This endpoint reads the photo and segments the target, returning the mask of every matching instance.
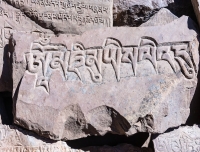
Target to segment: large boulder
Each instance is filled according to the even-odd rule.
[[[189,115],[190,109],[190,103],[196,87],[199,58],[198,49],[197,33],[194,24],[189,18],[184,16],[168,24],[162,26],[131,28],[127,27],[115,28],[108,28],[88,31],[79,36],[75,36],[61,35],[57,37],[53,35],[44,35],[17,33],[10,38],[10,45],[14,44],[13,69],[13,78],[17,75],[19,80],[14,80],[14,113],[15,115],[14,122],[23,127],[34,131],[43,136],[56,140],[69,140],[76,139],[93,135],[103,135],[109,132],[122,135],[132,135],[138,132],[162,133],[169,128],[178,126],[185,123]],[[18,63],[25,65],[23,70],[18,66]],[[21,82],[19,75],[21,75]]]

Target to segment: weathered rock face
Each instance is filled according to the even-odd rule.
[[[145,22],[153,15],[157,12],[157,9],[159,9],[163,7],[167,7],[170,4],[174,2],[174,0],[161,0],[163,1],[157,0],[144,0],[140,1],[136,0],[114,0],[113,14],[114,18],[114,26],[137,26]]]
[[[67,1],[63,0],[55,1],[42,1],[38,0],[26,1],[10,0],[6,0],[9,4],[21,10],[24,14],[30,18],[38,24],[43,27],[51,30],[55,33],[62,33],[79,34],[87,30],[92,29],[103,27],[112,27],[113,23],[112,14],[113,0],[79,0]]]
[[[172,131],[168,133],[165,133],[159,136],[153,140],[154,144],[155,152],[169,152],[174,151],[181,152],[179,151],[186,152],[194,152],[199,151],[200,147],[200,130],[199,126],[195,125],[192,127],[187,126],[185,127],[181,127]]]
[[[152,9],[162,8],[163,7],[167,7],[169,4],[174,3],[174,0],[161,0],[163,1],[157,0],[140,0],[142,1],[134,0],[114,0],[114,4],[120,8],[123,9],[128,9],[131,7],[129,6],[139,5],[148,7]]]
[[[138,5],[134,5],[132,6],[130,5],[126,7],[126,5],[124,6],[117,3],[116,5],[114,2],[113,13],[113,25],[116,26],[130,26],[134,27],[138,26],[143,23],[145,22],[153,15],[157,12],[157,10],[153,10],[150,8],[146,6]]]
[[[114,0],[113,14],[114,26],[130,26],[134,27],[139,26],[149,20],[151,16],[152,16],[158,12],[158,10],[164,7],[170,10],[174,14],[179,17],[183,15],[189,16],[194,20],[196,21],[195,14],[193,10],[192,4],[190,0],[141,0]],[[166,16],[160,17],[164,20]],[[197,6],[196,4],[195,7]]]
[[[140,27],[153,26],[157,26],[164,25],[170,23],[175,20],[179,18],[178,17],[171,13],[168,9],[164,8],[161,9],[153,16],[146,22],[140,25]]]
[[[73,36],[61,35],[58,37],[51,35],[44,35],[17,33],[10,40],[10,45],[15,46],[14,57],[13,76],[18,75],[17,71],[24,68],[17,67],[18,63],[25,65],[23,77],[20,83],[17,80],[14,87],[15,101],[15,123],[46,137],[57,140],[61,139],[68,140],[76,139],[92,135],[103,135],[108,132],[119,134],[133,135],[137,132],[146,132],[161,133],[169,128],[181,125],[188,119],[190,102],[196,88],[198,65],[199,61],[197,35],[192,21],[187,17],[183,17],[163,26],[131,28],[125,27],[100,29],[86,32],[80,36]]]

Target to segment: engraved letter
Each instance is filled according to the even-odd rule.
[[[136,75],[137,62],[138,54],[138,48],[134,47],[124,47],[123,50],[122,62],[127,63],[132,63],[133,73],[134,71],[135,77]]]
[[[150,60],[153,65],[155,69],[155,70],[157,74],[157,70],[156,55],[156,46],[155,42],[151,41],[153,40],[147,39],[141,39],[139,50],[139,54],[138,61],[141,61],[145,59]]]
[[[194,75],[195,71],[194,73],[194,69],[191,58],[187,51],[188,47],[188,45],[184,44],[180,45],[173,45],[172,48],[174,50],[175,54],[175,58],[178,62],[184,74],[188,79],[192,79]]]
[[[121,51],[122,49],[119,43],[115,40],[111,39],[107,39],[105,45],[104,51],[104,55],[103,59],[104,63],[111,63],[115,71],[116,75],[118,81],[120,81],[120,67],[122,54]]]
[[[73,50],[71,52],[69,64],[69,66],[68,70],[72,72],[75,72],[78,76],[80,79],[81,81],[81,76],[79,70],[77,69],[85,64],[84,51],[83,52],[84,48],[81,44],[76,43],[73,47]]]
[[[169,52],[170,52],[170,46],[161,46],[157,48],[157,59],[158,61],[162,60],[166,60],[171,66],[174,71],[175,72],[176,72],[175,65],[173,60]]]

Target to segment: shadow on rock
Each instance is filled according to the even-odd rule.
[[[149,135],[148,133],[137,133],[133,135],[129,137],[128,137],[124,135],[107,134],[103,136],[91,136],[86,138],[82,138],[80,139],[67,141],[67,146],[68,144],[71,148],[78,149],[85,147],[94,146],[102,146],[106,145],[113,146],[123,143],[131,144],[132,145],[137,147],[141,147],[146,141],[148,139]]]

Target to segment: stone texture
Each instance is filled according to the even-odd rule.
[[[146,6],[138,5],[134,5],[132,6],[130,5],[126,7],[122,5],[114,4],[113,11],[113,25],[116,26],[127,26],[136,27],[145,22],[153,15],[157,12],[157,10],[153,10]]]
[[[129,6],[139,5],[148,7],[152,9],[162,8],[163,7],[167,7],[169,4],[174,3],[174,0],[139,0],[141,1],[135,0],[114,0],[114,4],[121,9],[128,9],[131,7]]]
[[[153,140],[154,144],[155,152],[173,152],[171,151],[180,152],[198,152],[200,149],[200,130],[199,126],[195,125],[192,127],[188,126],[182,127],[177,128],[179,129],[174,129],[173,131],[166,133],[160,135]]]
[[[146,22],[141,25],[140,26],[140,27],[151,26],[158,26],[167,24],[179,18],[176,16],[167,9],[165,8],[160,9],[154,16],[153,16]]]
[[[132,27],[138,26],[143,23],[145,22],[153,15],[157,12],[157,10],[163,7],[167,7],[167,6],[175,1],[171,0],[130,0],[114,0],[113,14],[114,20],[114,26],[134,26]]]
[[[190,19],[184,16],[170,23],[163,26],[131,28],[127,27],[115,28],[108,28],[89,31],[79,36],[73,36],[61,35],[58,37],[51,35],[31,35],[20,33],[16,33],[10,39],[11,45],[16,43],[14,52],[13,77],[18,74],[19,68],[17,63],[27,64],[22,80],[18,85],[14,85],[13,93],[16,95],[14,99],[14,105],[15,123],[28,129],[34,131],[43,136],[56,140],[62,139],[67,140],[76,139],[92,135],[103,135],[109,132],[122,135],[131,135],[137,132],[146,132],[161,133],[172,127],[178,126],[186,122],[189,114],[190,103],[196,87],[198,66],[199,60],[197,35],[195,27]],[[14,84],[18,84],[17,80]]]
[[[113,8],[113,0],[71,0],[67,1],[63,0],[56,1],[34,0],[27,0],[29,1],[24,0],[20,1],[16,0],[5,0],[9,4],[19,9],[27,16],[44,28],[52,30],[55,34],[62,33],[79,34],[87,30],[92,29],[104,27],[112,27],[113,23],[112,6]]]
[[[114,18],[113,17],[114,22],[114,26],[131,26],[135,27],[139,26],[149,20],[151,16],[152,16],[158,12],[158,10],[164,7],[168,9],[174,14],[179,17],[180,17],[184,15],[191,17],[195,22],[196,20],[196,19],[194,11],[192,5],[191,0],[164,0],[114,0],[113,14]]]

